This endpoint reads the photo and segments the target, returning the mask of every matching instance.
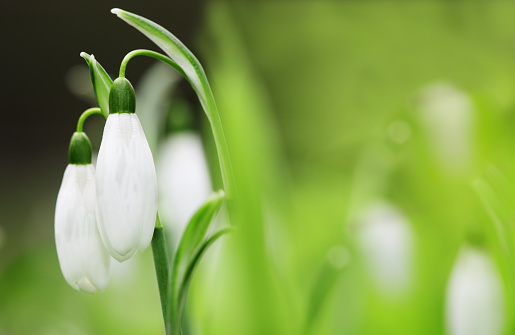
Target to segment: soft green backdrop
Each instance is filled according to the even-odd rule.
[[[190,289],[187,334],[337,334],[426,335],[445,334],[444,306],[446,283],[459,250],[466,242],[481,246],[490,252],[502,270],[507,258],[497,250],[495,236],[490,235],[492,221],[471,184],[494,165],[508,181],[515,180],[515,114],[515,2],[458,1],[240,2],[210,1],[204,6],[204,18],[195,45],[212,85],[225,128],[241,193],[236,212],[238,230],[219,244],[204,261]],[[0,334],[162,334],[157,288],[150,251],[115,269],[106,292],[93,296],[73,291],[61,276],[50,231],[19,246],[22,251],[0,263]],[[364,268],[364,260],[359,251],[354,225],[361,212],[378,200],[390,203],[405,215],[414,233],[412,278],[405,294],[395,298],[382,294]],[[439,83],[452,86],[470,101],[469,159],[455,168],[441,162],[420,112],[425,90]],[[48,194],[40,212],[40,220],[52,220],[54,194]],[[344,267],[331,266],[331,250],[336,250]],[[8,219],[22,225],[35,218],[11,215]],[[207,148],[212,148],[208,130],[203,132]],[[460,134],[451,130],[448,146]],[[216,158],[208,152],[216,176]],[[4,239],[28,239],[4,233]],[[158,22],[164,26],[173,31],[173,22]],[[506,293],[507,308],[515,297]],[[137,33],[126,29],[127,40]],[[513,284],[504,272],[507,287]],[[100,134],[100,126],[90,130]],[[512,316],[506,322],[513,328]],[[448,122],[443,114],[441,124]]]

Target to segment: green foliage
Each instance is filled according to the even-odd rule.
[[[221,207],[225,197],[223,190],[213,194],[199,210],[192,217],[182,237],[174,257],[171,273],[171,279],[169,289],[169,296],[171,307],[171,325],[166,328],[172,327],[172,334],[179,334],[186,300],[187,292],[194,272],[208,248],[220,237],[229,231],[229,229],[223,229],[216,232],[210,236],[206,236],[209,227]]]
[[[81,52],[80,56],[84,58],[88,64],[90,71],[90,75],[92,82],[95,94],[101,110],[105,118],[107,118],[109,114],[109,94],[113,81],[102,66],[95,59],[94,55],[90,55],[84,52]]]

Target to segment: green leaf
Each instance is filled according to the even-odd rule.
[[[90,74],[93,86],[98,103],[104,117],[107,118],[109,114],[109,94],[113,81],[102,66],[98,63],[93,55],[89,55],[85,52],[81,52],[80,56],[84,58],[88,64],[90,70]]]
[[[172,309],[172,318],[174,321],[167,327],[179,327],[182,315],[182,310],[181,297],[185,296],[188,284],[195,266],[198,262],[209,245],[221,235],[225,230],[220,231],[206,240],[205,236],[210,224],[220,209],[225,197],[223,190],[212,194],[208,200],[200,207],[190,220],[182,237],[174,257],[172,268],[169,290],[169,295],[171,299]]]
[[[187,292],[190,284],[193,277],[194,272],[200,263],[201,259],[208,249],[217,239],[233,230],[232,228],[226,228],[220,230],[201,243],[194,254],[194,255],[189,261],[183,278],[181,281],[176,294],[174,297],[176,299],[171,303],[176,303],[176,312],[174,316],[175,323],[176,327],[180,324],[187,296]]]
[[[310,288],[308,305],[307,306],[307,311],[304,328],[306,333],[308,335],[320,312],[323,308],[329,294],[333,288],[342,271],[338,268],[336,268],[326,259],[321,265],[315,275],[314,279]]]
[[[167,30],[161,26],[143,17],[117,8],[110,11],[115,14],[120,18],[137,29],[155,43],[182,69],[183,73],[196,92],[203,108],[211,125],[215,143],[217,148],[225,190],[229,199],[232,198],[234,179],[230,157],[221,121],[212,92],[205,73],[199,61],[193,54],[180,40]]]
[[[473,182],[473,186],[484,206],[492,221],[493,225],[488,227],[493,232],[496,242],[504,254],[509,254],[514,258],[509,261],[515,259],[514,237],[511,224],[515,216],[515,211],[512,205],[515,200],[515,191],[508,179],[495,167],[490,167],[485,174],[485,179],[479,179]]]
[[[178,248],[178,254],[185,253],[196,248],[203,239],[211,221],[218,212],[222,204],[225,197],[224,191],[220,190],[219,192],[213,193],[192,217],[184,233]]]
[[[190,220],[182,237],[176,252],[173,265],[172,278],[173,284],[176,290],[181,281],[182,282],[188,264],[195,251],[202,242],[209,226],[215,216],[221,207],[225,196],[223,191],[219,191],[212,194],[208,200],[200,207]]]

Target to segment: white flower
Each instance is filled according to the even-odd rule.
[[[420,94],[418,108],[421,120],[425,130],[428,140],[442,167],[449,172],[458,173],[463,171],[470,163],[473,155],[474,117],[474,108],[471,99],[462,91],[450,84],[444,82],[442,83],[436,83],[424,89]]]
[[[498,335],[503,334],[504,324],[504,315],[503,288],[501,279],[493,262],[485,252],[475,248],[467,247],[461,251],[454,267],[447,287],[446,304],[446,321],[449,335]]]
[[[157,211],[157,181],[152,154],[137,115],[133,113],[117,113],[109,115],[105,126],[102,140],[97,160],[97,205],[98,225],[100,233],[107,249],[114,258],[121,262],[131,257],[137,250],[144,251],[150,244],[154,229]]]
[[[382,293],[392,297],[403,293],[410,287],[413,267],[412,260],[414,236],[412,229],[408,221],[398,209],[388,204],[377,204],[366,211],[362,216],[359,221],[357,236],[360,250],[364,258],[365,264],[369,273]]]
[[[97,228],[96,212],[95,171],[91,164],[79,165],[69,164],[65,172],[57,200],[55,216],[55,236],[58,256],[62,272],[67,282],[75,289],[92,293],[104,290],[108,281],[110,257],[103,244]]]
[[[192,132],[183,132],[170,136],[161,146],[157,169],[161,187],[160,188],[160,216],[163,222],[170,225],[171,240],[177,245],[186,226],[193,215],[206,200],[212,191],[211,182],[200,136]]]

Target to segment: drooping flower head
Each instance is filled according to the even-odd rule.
[[[445,309],[447,333],[451,335],[469,335],[480,334],[499,335],[504,333],[505,323],[504,296],[502,279],[493,260],[485,250],[476,247],[466,246],[461,250],[451,273],[447,286]]]
[[[91,293],[104,290],[108,281],[110,258],[103,244],[97,228],[96,213],[95,169],[91,162],[91,145],[85,133],[77,132],[72,136],[69,152],[69,164],[66,169],[58,195],[55,214],[55,235],[58,257],[62,272],[66,280],[73,288]]]
[[[151,241],[157,212],[157,179],[152,154],[139,120],[135,113],[135,95],[132,86],[126,78],[119,78],[113,82],[109,97],[109,104],[110,112],[105,127],[97,161],[97,180],[96,184],[97,200],[98,227],[106,247],[110,254],[116,259],[121,262],[131,257],[137,250],[144,251],[149,245]]]

